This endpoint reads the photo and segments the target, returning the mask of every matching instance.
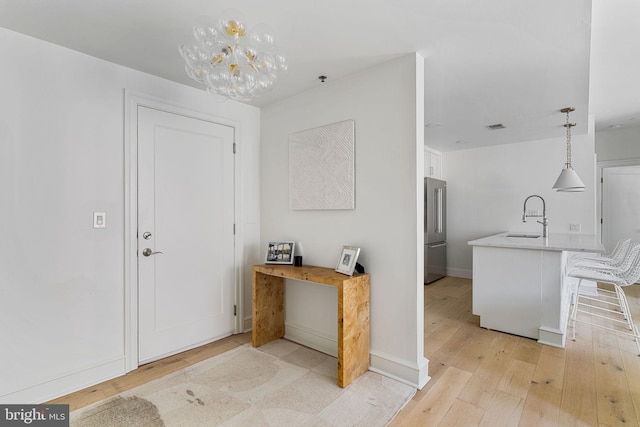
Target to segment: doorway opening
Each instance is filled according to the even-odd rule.
[[[600,237],[606,251],[611,251],[618,240],[625,238],[631,238],[640,242],[640,158],[627,160],[598,162],[600,185],[598,189],[598,203],[600,210]]]

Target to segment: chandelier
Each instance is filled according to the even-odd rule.
[[[559,192],[581,192],[585,191],[585,186],[572,167],[571,160],[571,128],[577,125],[574,123],[570,123],[569,118],[570,112],[575,111],[575,107],[567,107],[560,110],[562,113],[566,113],[566,123],[563,125],[566,129],[566,160],[565,165],[554,185],[552,188]]]
[[[274,33],[266,24],[258,24],[248,32],[239,13],[234,11],[225,11],[217,21],[207,17],[198,18],[193,27],[193,34],[197,43],[180,45],[179,50],[186,63],[185,68],[188,75],[196,81],[207,86],[208,92],[236,100],[247,101],[267,93],[272,90],[280,74],[287,71],[287,65],[285,57],[275,52]]]

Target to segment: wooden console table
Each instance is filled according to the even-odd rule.
[[[252,345],[257,347],[284,336],[284,282],[285,278],[336,286],[338,291],[338,386],[345,387],[369,369],[370,320],[370,306],[369,297],[370,293],[369,274],[356,274],[351,277],[336,272],[328,268],[312,266],[295,267],[290,265],[265,264],[253,266],[252,275]]]

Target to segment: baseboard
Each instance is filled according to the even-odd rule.
[[[472,279],[472,270],[468,269],[451,268],[447,268],[447,276],[463,278]]]
[[[4,404],[23,404],[42,403],[114,378],[125,374],[125,357],[112,360],[102,363],[78,372],[73,373],[48,381],[0,396],[0,401]]]
[[[370,370],[394,379],[418,389],[422,389],[430,379],[428,372],[428,368],[429,360],[424,357],[418,365],[378,352],[370,352]]]
[[[597,282],[592,281],[588,280],[583,280],[580,286],[580,292],[578,292],[582,295],[592,296],[596,296],[598,295],[598,291]]]
[[[241,333],[244,333],[252,330],[252,317],[248,317],[243,320],[243,331],[242,329]]]
[[[285,338],[289,340],[314,349],[337,358],[337,340],[318,331],[315,331],[303,326],[287,322],[285,322]]]
[[[539,337],[538,342],[546,345],[561,348],[565,348],[566,333],[559,329],[543,326],[539,327]]]

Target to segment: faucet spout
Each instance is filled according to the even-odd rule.
[[[546,205],[545,201],[541,196],[537,195],[531,195],[526,198],[524,202],[523,211],[523,222],[526,222],[526,217],[542,217],[542,221],[536,221],[541,224],[542,224],[543,228],[543,237],[548,237],[548,219],[546,216]],[[528,215],[526,209],[528,200],[534,197],[538,197],[542,202],[543,206],[543,211],[542,215]]]

